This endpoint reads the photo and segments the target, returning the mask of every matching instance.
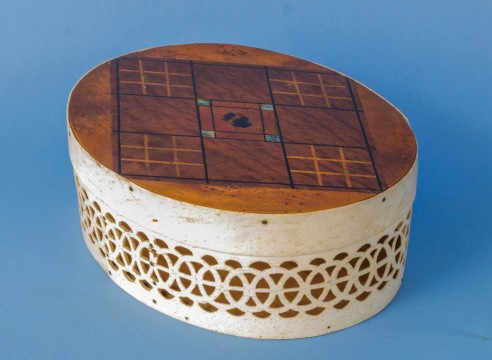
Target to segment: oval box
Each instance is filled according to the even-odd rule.
[[[217,44],[192,44],[153,48],[116,58],[94,68],[77,83],[70,96],[68,108],[69,149],[76,182],[84,240],[95,259],[115,283],[141,302],[161,312],[188,323],[219,332],[253,338],[300,338],[328,333],[359,323],[382,310],[393,298],[401,285],[406,256],[412,203],[416,192],[417,154],[416,140],[405,117],[384,99],[356,81],[329,68],[283,54],[244,46]]]

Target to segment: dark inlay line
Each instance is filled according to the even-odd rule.
[[[201,145],[203,159],[205,178],[206,183],[208,184],[209,182],[208,175],[208,171],[206,159],[204,140],[203,140],[201,123],[199,107],[197,103],[198,97],[197,98],[197,93],[195,79],[193,64],[193,61],[190,61],[189,64],[191,71],[191,75],[192,79],[193,89],[195,100],[194,104],[196,111],[197,118],[199,130],[199,134]]]
[[[159,136],[172,136],[185,137],[198,138],[201,136],[199,135],[183,135],[179,134],[159,133],[142,132],[134,131],[123,131],[120,133],[139,134],[143,134]],[[216,131],[216,134],[226,133],[237,134],[249,134],[258,136],[259,135],[263,136],[265,134],[259,133],[236,132],[232,131]],[[229,138],[215,138],[218,139],[223,140],[246,141],[263,142],[267,142],[264,140],[247,139]],[[215,139],[213,138],[206,138],[212,141]],[[272,142],[272,144],[277,144],[281,144],[277,142]],[[332,146],[337,146],[335,145],[329,145]]]
[[[284,67],[272,66],[268,66],[268,68],[270,68],[274,70],[293,71],[307,73],[323,74],[331,76],[337,76],[341,77],[344,76],[338,73],[334,70],[323,71],[313,70],[297,69]]]
[[[240,107],[237,105],[213,105],[213,107],[218,108],[233,108],[251,110],[259,110],[255,107]],[[251,103],[248,102],[234,101],[234,103],[243,104],[260,105],[264,103],[253,102]],[[221,100],[210,100],[213,101],[223,101]]]
[[[135,57],[127,56],[123,56],[119,58],[125,60],[139,61],[137,60],[156,62],[170,62],[186,64],[190,64],[191,60],[169,59],[148,58],[144,57]]]
[[[233,138],[221,137],[217,137],[214,139],[221,140],[244,141],[256,142],[260,142],[270,144],[276,144],[280,145],[280,143],[278,142],[268,142],[263,138],[262,140],[253,139]],[[218,134],[219,135],[223,133],[229,134],[249,134],[257,136],[262,136],[264,137],[264,134],[255,133],[235,132],[218,131],[217,130],[216,135]],[[215,138],[207,138],[211,141],[215,140],[213,139]]]
[[[261,69],[264,67],[260,65],[246,64],[229,63],[225,62],[224,63],[220,62],[215,62],[199,61],[193,60],[194,63],[198,65],[213,66],[222,66],[233,67],[248,68]]]
[[[151,179],[159,179],[180,180],[201,181],[205,180],[202,178],[181,177],[169,176],[143,175],[127,173],[122,173],[121,175],[135,178],[144,180]],[[378,189],[355,187],[350,188],[346,187],[324,185],[324,186],[305,184],[297,184],[298,187],[301,188],[305,187],[315,189],[333,189],[350,191],[369,192],[373,192],[378,191]],[[246,180],[231,180],[209,179],[209,185],[213,185],[215,183],[231,183],[238,184],[236,183],[254,184],[273,185],[277,185],[281,187],[290,188],[290,184],[286,183],[267,182]]]
[[[148,179],[167,179],[184,180],[203,181],[206,179],[202,178],[179,177],[173,176],[164,176],[137,174],[126,173],[122,173],[123,176],[130,176],[136,178],[145,180]],[[228,180],[214,179],[210,179],[210,182],[229,183],[244,183],[272,185],[278,185],[288,188],[291,186],[287,183],[265,182],[260,181],[238,180]]]
[[[294,188],[294,184],[293,179],[290,168],[283,138],[281,130],[279,118],[278,116],[274,98],[270,82],[269,74],[267,65],[266,67],[265,65],[264,69],[266,76],[270,95],[276,122],[278,134],[282,148],[285,162],[288,175],[291,188]]]
[[[134,96],[149,97],[162,98],[181,99],[193,100],[195,98],[193,97],[184,97],[172,96],[156,95],[152,95],[146,94],[148,95],[142,94],[140,94],[124,93],[122,91],[121,95],[126,96]]]
[[[145,132],[135,131],[130,131],[124,130],[126,131],[120,131],[120,133],[139,134],[143,134],[161,136],[171,136],[192,137],[197,138],[201,136],[199,134],[195,135],[176,134],[164,133]],[[111,132],[115,132],[114,130]]]
[[[216,132],[227,133],[232,133],[243,134],[260,135],[264,135],[264,133],[262,132],[258,132],[252,133],[254,132],[238,131],[229,131],[223,130],[219,130]]]
[[[378,183],[380,193],[382,191],[383,191],[380,179],[375,164],[373,156],[368,140],[367,135],[360,116],[359,110],[358,110],[354,95],[350,82],[350,81],[347,77],[346,79],[347,87],[348,87],[354,106],[355,110],[360,126],[370,157],[374,172]]]
[[[192,60],[194,64],[210,66],[221,66],[249,68],[260,69],[265,68],[265,65],[243,64],[232,63],[222,62],[212,62]],[[324,74],[332,76],[337,76],[342,77],[342,75],[338,73],[333,70],[328,69],[327,71],[310,70],[304,69],[297,69],[285,67],[277,66],[266,66],[269,68],[275,70],[292,71],[308,73],[317,73]],[[161,61],[166,61],[165,59]]]
[[[264,65],[245,64],[241,64],[224,62],[210,62],[197,60],[185,59],[177,60],[179,59],[161,59],[140,57],[126,57],[124,56],[119,59],[138,61],[138,60],[158,62],[188,63],[193,62],[194,64],[214,66],[226,66],[239,67],[261,69],[265,67]],[[318,73],[332,76],[336,76],[343,77],[343,75],[339,73],[334,70],[328,69],[324,71],[322,70],[312,70],[291,68],[279,66],[268,66],[269,69],[275,70],[292,71],[308,73]]]
[[[261,104],[258,104],[258,108],[260,113],[260,117],[262,126],[262,133],[261,136],[262,134],[265,140],[265,127],[264,123],[263,110],[261,108]]]
[[[285,104],[279,103],[276,105],[280,106],[293,107],[305,108],[324,109],[328,110],[345,111],[349,111],[353,112],[356,110],[352,109],[347,109],[331,107],[313,106],[307,106],[291,104]],[[363,110],[359,110],[359,112],[364,112]]]
[[[309,143],[288,141],[284,141],[285,144],[302,145],[310,145],[319,146],[336,147],[349,148],[362,149],[367,150],[367,147],[357,146],[352,146],[332,144]],[[197,138],[201,135],[186,135],[180,134],[162,133],[150,132],[128,131],[120,131],[120,133],[139,134],[144,134],[160,136],[169,136],[188,137]],[[252,133],[232,131],[224,131],[220,130],[222,131],[217,131],[217,133],[234,133],[243,134],[260,135],[264,135],[261,133]],[[265,142],[265,140],[245,139],[224,138],[224,140],[245,141],[250,141]],[[274,144],[281,144],[276,142],[271,142]],[[116,132],[114,129],[112,132]],[[214,138],[207,138],[210,139]]]
[[[240,183],[245,183],[260,184],[275,185],[284,186],[288,188],[290,185],[289,183],[269,182],[265,181],[261,181],[243,180],[232,180],[214,179],[210,179],[211,182],[221,182]]]
[[[215,122],[215,118],[213,110],[213,102],[214,101],[210,100],[210,105],[207,106],[211,114],[212,121],[212,125],[214,133],[216,132]]]
[[[328,188],[345,190],[350,191],[354,190],[359,191],[371,192],[378,191],[378,189],[358,187],[348,187],[325,185],[321,186],[317,185],[301,184],[297,184],[295,185],[300,187],[319,188]],[[263,182],[259,181],[237,180],[226,180],[210,179],[211,182],[221,182],[242,183],[265,184],[277,185],[281,185],[285,187],[290,187],[288,183]]]
[[[166,179],[185,180],[202,181],[202,182],[206,179],[202,178],[194,178],[186,177],[166,176],[145,175],[127,173],[123,173],[120,175],[127,176],[143,180],[154,179]]]
[[[350,111],[354,112],[354,109],[347,109],[331,107],[313,106],[307,106],[292,104],[286,104],[278,103],[277,106],[293,107],[306,108],[323,109],[341,111]],[[126,93],[120,92],[121,95],[126,96],[135,96],[150,97],[161,98],[182,99],[186,99],[190,100],[195,99],[192,97],[173,96],[155,95],[148,94],[146,95],[142,94],[138,94]],[[211,101],[228,102],[243,104],[260,104],[257,102],[250,102],[235,100],[211,99],[206,99]],[[213,107],[220,108],[218,107],[229,108],[234,108],[234,105],[213,105]],[[362,109],[358,109],[359,112],[364,112]]]
[[[119,84],[120,86],[119,80],[120,82],[119,75],[119,59],[116,59],[116,86],[117,108],[117,146],[118,168],[118,174],[121,174],[121,142],[120,135],[121,125],[120,116],[121,118],[120,111],[120,99]]]
[[[303,145],[308,145],[321,146],[334,147],[349,148],[362,149],[366,150],[368,148],[361,146],[351,146],[343,145],[331,144],[311,143],[297,142],[289,141],[285,141],[285,144],[289,144],[298,145],[296,144]]]
[[[379,189],[369,188],[358,187],[336,186],[325,185],[321,186],[320,185],[302,184],[296,184],[297,187],[302,188],[300,187],[319,188],[330,188],[344,190],[350,191],[354,190],[362,192],[379,192]]]

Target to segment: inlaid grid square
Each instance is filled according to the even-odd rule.
[[[119,59],[119,89],[120,93],[125,94],[173,97],[177,97],[194,98],[194,91],[190,65],[187,63],[164,61],[158,61],[138,59]]]
[[[263,67],[233,65],[221,64],[201,63],[193,63],[196,90],[198,98],[203,99],[217,100],[248,103],[268,103],[271,101],[267,77]]]
[[[295,106],[276,105],[277,113],[281,127],[284,142],[289,143],[301,143],[314,144],[333,145],[355,147],[366,147],[366,142],[362,132],[360,122],[355,111],[346,111],[324,108],[319,108]]]
[[[379,189],[377,180],[369,153],[367,149],[336,146],[310,145],[308,144],[285,144],[291,174],[296,185],[301,185],[344,188],[365,189],[375,190]]]
[[[344,76],[335,74],[315,72],[310,72],[273,69],[269,71],[269,79],[276,104],[285,105],[293,105],[309,107],[320,107],[350,110],[354,110],[354,104]]]
[[[204,179],[204,167],[200,141],[200,137],[191,137],[183,136],[127,133],[123,132],[120,135],[120,150],[121,172],[125,175],[131,175],[157,177]]]
[[[244,141],[236,139],[212,139],[205,139],[205,148],[209,178],[213,181],[240,182],[262,184],[272,184],[289,186],[289,178],[281,144],[273,142],[257,141]]]

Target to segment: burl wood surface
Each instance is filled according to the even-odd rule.
[[[397,183],[410,169],[416,158],[416,142],[408,123],[393,106],[364,86],[328,68],[286,55],[244,46],[217,44],[192,44],[154,48],[129,54],[102,64],[83,77],[75,88],[69,101],[69,123],[78,141],[96,160],[134,183],[159,194],[190,203],[223,209],[261,213],[289,213],[313,211],[346,205],[372,197]]]

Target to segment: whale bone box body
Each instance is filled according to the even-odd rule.
[[[356,81],[329,68],[283,54],[243,46],[219,44],[192,44],[159,47],[128,54],[101,64],[85,75],[75,86],[68,104],[68,129],[70,156],[74,168],[84,240],[95,259],[117,285],[146,305],[182,321],[219,332],[252,338],[296,338],[326,334],[358,323],[381,311],[393,298],[401,285],[407,250],[412,203],[416,193],[417,151],[415,138],[405,117],[385,100]]]

